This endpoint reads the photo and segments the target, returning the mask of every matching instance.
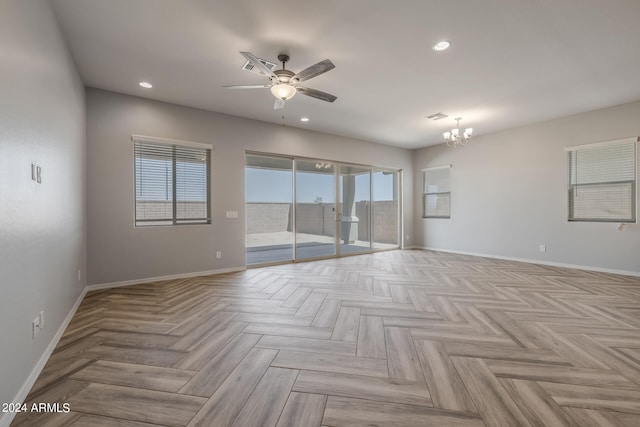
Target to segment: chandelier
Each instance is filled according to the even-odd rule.
[[[443,135],[447,146],[452,147],[456,147],[464,145],[470,140],[473,130],[472,128],[466,128],[462,134],[460,131],[459,122],[463,118],[459,117],[455,119],[457,123],[455,128],[450,131],[444,132]]]

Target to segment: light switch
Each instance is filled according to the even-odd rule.
[[[36,164],[31,163],[31,178],[32,180],[38,182],[36,183],[41,183],[41,167],[36,165]]]
[[[238,211],[226,211],[226,218],[229,219],[234,219],[238,218]]]

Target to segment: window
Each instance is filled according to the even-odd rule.
[[[135,188],[135,226],[194,224],[211,224],[210,188],[211,174],[211,146],[203,144],[136,136],[134,134]]]
[[[568,198],[569,210],[568,217],[569,221],[589,221],[636,222],[636,144],[638,137],[607,142],[568,148]]]
[[[423,171],[423,218],[450,218],[450,169],[451,165],[425,169]]]

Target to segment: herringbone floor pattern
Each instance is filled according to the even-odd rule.
[[[279,427],[330,426],[640,426],[640,279],[623,276],[424,251],[395,251],[347,258],[254,269],[239,273],[153,283],[88,293],[32,391],[28,402],[67,402],[72,412],[52,414],[19,414],[12,425],[61,426],[239,426]]]

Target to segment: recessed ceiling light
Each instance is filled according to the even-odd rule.
[[[308,122],[309,120],[309,118],[307,117],[303,117],[299,120],[303,122]]]
[[[445,50],[450,47],[451,43],[450,41],[444,40],[442,41],[440,41],[433,46],[433,50],[436,51],[441,51]]]
[[[139,83],[139,86],[143,87],[148,89],[153,87],[154,86],[150,83],[145,81],[143,81]]]

